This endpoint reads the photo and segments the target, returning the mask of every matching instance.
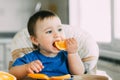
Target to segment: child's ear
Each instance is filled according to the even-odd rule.
[[[33,44],[38,45],[39,44],[36,38],[37,37],[31,36],[30,37],[30,38]]]

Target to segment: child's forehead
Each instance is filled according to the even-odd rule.
[[[62,24],[57,24],[59,25],[45,25],[38,27],[42,30],[54,29],[63,28]]]

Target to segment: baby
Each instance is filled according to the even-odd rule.
[[[28,22],[28,31],[30,35],[30,38],[32,42],[34,47],[36,50],[33,51],[20,58],[16,59],[12,66],[13,66],[10,70],[9,72],[17,77],[17,79],[21,79],[25,77],[30,73],[42,73],[48,75],[49,77],[54,76],[59,76],[67,74],[76,75],[80,75],[84,73],[84,69],[83,62],[82,62],[80,57],[78,54],[78,46],[77,41],[76,39],[72,37],[70,38],[66,38],[64,32],[64,31],[60,18],[54,13],[50,11],[44,10],[42,10],[36,13],[32,16],[30,18]],[[54,43],[57,41],[63,41],[61,40],[65,40],[66,48],[66,50],[60,50],[54,46]]]

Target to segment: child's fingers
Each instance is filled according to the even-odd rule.
[[[72,44],[76,43],[76,42],[75,38],[70,38],[66,40],[67,45],[68,44]]]
[[[30,73],[34,74],[34,71],[30,68],[28,68],[28,73]]]
[[[74,38],[68,38],[70,39],[66,39],[66,45],[67,49],[65,49],[69,52],[67,53],[76,53],[78,48],[77,40]]]
[[[42,65],[41,61],[37,60],[34,62],[36,63],[42,68],[44,68],[43,63]]]
[[[25,66],[26,69],[25,69],[27,73],[32,73],[33,75],[34,72],[31,68],[31,63],[27,64]]]
[[[37,61],[34,61],[30,63],[30,66],[31,70],[35,71],[36,72],[40,72],[38,71],[42,70],[41,66],[39,65]]]
[[[35,61],[34,62],[34,66],[33,67],[37,73],[38,72],[41,71],[43,68],[43,66],[41,62],[37,60]]]
[[[32,62],[28,64],[28,72],[32,73],[41,71],[44,67],[40,61],[38,60],[34,61],[32,61]]]
[[[28,69],[31,74],[32,70],[34,74],[34,70],[35,72],[39,72],[39,71],[35,66],[35,64],[36,63],[32,62],[28,64]]]

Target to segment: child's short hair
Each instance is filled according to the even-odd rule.
[[[42,10],[35,13],[35,14],[30,17],[27,25],[28,33],[29,31],[30,36],[35,36],[35,26],[38,19],[43,20],[46,18],[50,17],[57,16],[56,14],[50,11],[46,10]],[[33,44],[34,48],[38,48],[39,47]]]

